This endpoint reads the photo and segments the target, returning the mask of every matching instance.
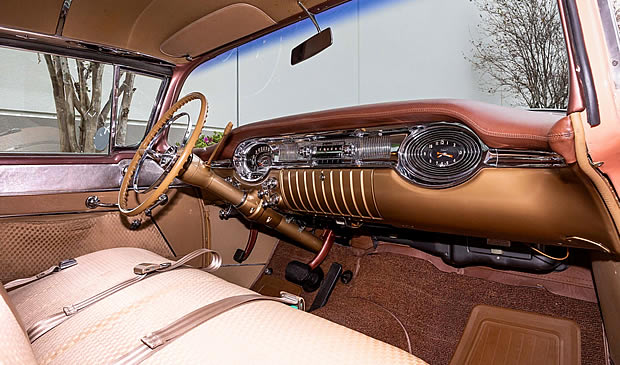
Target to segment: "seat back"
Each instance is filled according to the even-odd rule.
[[[11,303],[7,293],[3,286],[0,284],[0,339],[0,364],[24,364],[28,365],[37,363],[30,343],[22,325],[21,324],[17,313]]]

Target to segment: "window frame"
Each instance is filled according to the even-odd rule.
[[[121,69],[130,72],[160,79],[161,83],[155,99],[153,105],[142,140],[154,124],[161,112],[166,94],[169,88],[175,65],[140,53],[64,38],[8,28],[0,27],[0,47],[30,52],[36,52],[110,64],[113,68],[113,94],[110,120],[110,130],[108,153],[17,152],[0,152],[0,164],[17,164],[30,165],[35,164],[116,163],[121,160],[133,157],[139,143],[132,146],[116,146],[115,139],[117,120],[118,89]]]
[[[110,149],[110,153],[125,151],[135,151],[155,123],[162,110],[163,101],[170,82],[170,77],[164,77],[163,75],[120,65],[114,65],[114,84],[112,112],[110,119],[110,139],[109,143]],[[160,79],[161,83],[154,102],[143,134],[139,142],[133,145],[121,146],[116,144],[117,121],[118,111],[118,95],[117,95],[120,79],[120,71],[131,72],[135,74]],[[115,122],[112,124],[112,119]]]

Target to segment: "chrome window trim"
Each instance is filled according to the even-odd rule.
[[[155,123],[160,114],[166,90],[167,90],[170,82],[170,78],[160,75],[119,65],[115,65],[118,70],[118,74],[116,74],[117,70],[115,68],[115,75],[114,75],[116,87],[114,91],[113,107],[115,111],[113,115],[114,123],[114,135],[112,138],[112,129],[110,133],[110,139],[111,153],[136,150],[146,135]],[[116,145],[116,120],[118,116],[118,95],[116,95],[120,86],[120,71],[129,72],[136,74],[160,79],[161,82],[147,122],[145,130],[139,142],[133,145],[122,146]]]
[[[65,56],[88,59],[106,63],[117,64],[140,70],[171,77],[175,66],[173,63],[138,52],[123,49],[69,38],[65,37],[9,28],[0,26],[0,45],[9,47],[55,54]]]
[[[116,190],[120,188],[125,167],[129,164],[130,160],[123,160],[115,164],[73,164],[51,165],[0,165],[0,196],[31,195],[97,191]],[[145,170],[141,173],[139,185],[143,187],[149,186],[160,176],[163,171],[159,165],[150,159],[145,165]],[[182,181],[175,179],[172,185],[177,187],[186,186]]]

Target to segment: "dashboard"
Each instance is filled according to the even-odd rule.
[[[429,188],[448,188],[462,183],[473,177],[479,169],[486,167],[566,167],[563,157],[553,152],[488,148],[473,131],[463,124],[448,122],[437,122],[410,127],[356,129],[297,135],[251,139],[246,140],[239,144],[235,150],[232,161],[236,172],[242,181],[251,183],[263,180],[271,170],[293,168],[371,168],[392,167],[410,183]]]
[[[614,224],[596,190],[575,164],[572,128],[568,119],[557,114],[528,111],[460,100],[420,101],[363,106],[311,113],[249,124],[233,130],[212,163],[213,170],[232,184],[248,193],[257,192],[264,205],[276,209],[286,216],[311,221],[317,219],[346,227],[379,226],[466,235],[513,241],[620,251]],[[194,151],[201,158],[207,161],[214,148]]]

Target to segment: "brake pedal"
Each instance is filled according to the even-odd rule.
[[[334,262],[331,266],[313,302],[308,311],[311,312],[326,305],[329,298],[334,289],[337,282],[341,275],[342,271],[342,266],[338,263]]]
[[[313,269],[307,264],[297,261],[291,261],[287,266],[285,272],[285,278],[291,282],[302,286],[304,291],[308,292],[312,292],[316,290],[320,287],[323,280],[324,274],[320,267]]]

